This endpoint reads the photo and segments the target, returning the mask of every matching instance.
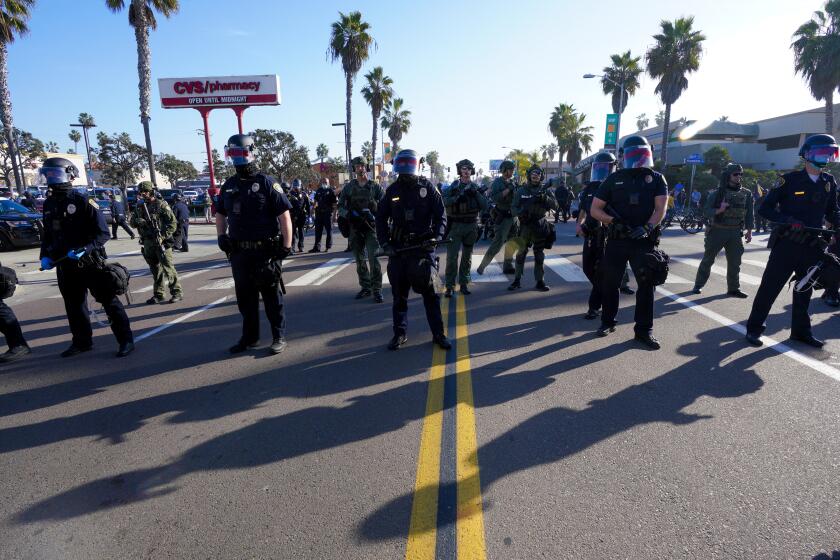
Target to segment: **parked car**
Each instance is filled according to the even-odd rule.
[[[42,215],[32,211],[21,205],[10,200],[0,200],[0,251],[7,251],[13,248],[26,247],[41,244]]]
[[[101,212],[105,218],[106,223],[110,225],[114,222],[113,212],[112,212],[110,196],[113,189],[95,188],[93,197],[97,203]]]

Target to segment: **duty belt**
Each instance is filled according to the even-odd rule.
[[[269,240],[247,241],[233,240],[233,244],[236,249],[243,249],[247,250],[264,249],[270,247],[273,241]]]

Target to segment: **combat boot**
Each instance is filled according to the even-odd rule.
[[[635,340],[640,342],[649,348],[653,350],[657,350],[661,348],[661,345],[659,341],[649,333],[636,333],[634,337]]]
[[[453,288],[451,287],[446,287],[444,292],[444,296],[448,298],[451,298],[453,295]]]
[[[465,284],[461,284],[460,287],[460,293],[464,295],[470,295],[472,292],[467,288],[469,287]]]
[[[377,290],[376,289],[373,293],[373,298],[375,303],[383,303],[384,299],[381,291]]]
[[[371,290],[370,290],[366,288],[363,288],[356,294],[355,299],[358,299],[356,300],[362,299],[371,295]]]
[[[407,342],[407,337],[401,334],[400,335],[396,335],[392,338],[387,346],[389,350],[396,350],[398,349]]]
[[[612,333],[616,331],[615,326],[602,324],[596,331],[596,335],[600,337],[605,337]]]
[[[749,298],[748,294],[747,294],[743,292],[739,289],[734,289],[736,290],[731,290],[727,292],[727,295],[737,298],[742,299]]]
[[[597,318],[600,314],[600,310],[589,309],[587,313],[585,314],[583,318],[587,320],[593,320]]]
[[[536,283],[535,289],[538,291],[542,292],[546,292],[550,290],[550,288],[544,281],[540,281]]]
[[[506,264],[504,265],[503,266],[503,273],[506,274],[515,274],[515,267],[511,264]]]
[[[508,287],[509,292],[510,291],[514,291],[521,288],[520,280],[519,279],[515,279]]]
[[[241,353],[249,349],[255,348],[259,345],[259,341],[254,341],[250,343],[246,343],[241,340],[228,349],[231,354],[236,354]]]
[[[433,337],[433,343],[445,350],[451,349],[452,345],[444,334],[440,333]]]

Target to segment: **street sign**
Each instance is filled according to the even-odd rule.
[[[618,140],[617,135],[618,118],[619,118],[618,114],[607,114],[606,121],[606,127],[604,145],[605,149],[615,149]]]
[[[691,154],[684,160],[685,164],[700,165],[704,164],[704,158],[702,154],[696,153]]]
[[[254,75],[250,76],[168,78],[158,79],[162,107],[167,109],[189,107],[227,107],[265,105],[280,105],[280,84],[278,75]]]

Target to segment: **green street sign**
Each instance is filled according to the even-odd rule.
[[[607,114],[606,123],[605,139],[604,142],[605,148],[615,148],[617,141],[617,136],[618,114]]]

